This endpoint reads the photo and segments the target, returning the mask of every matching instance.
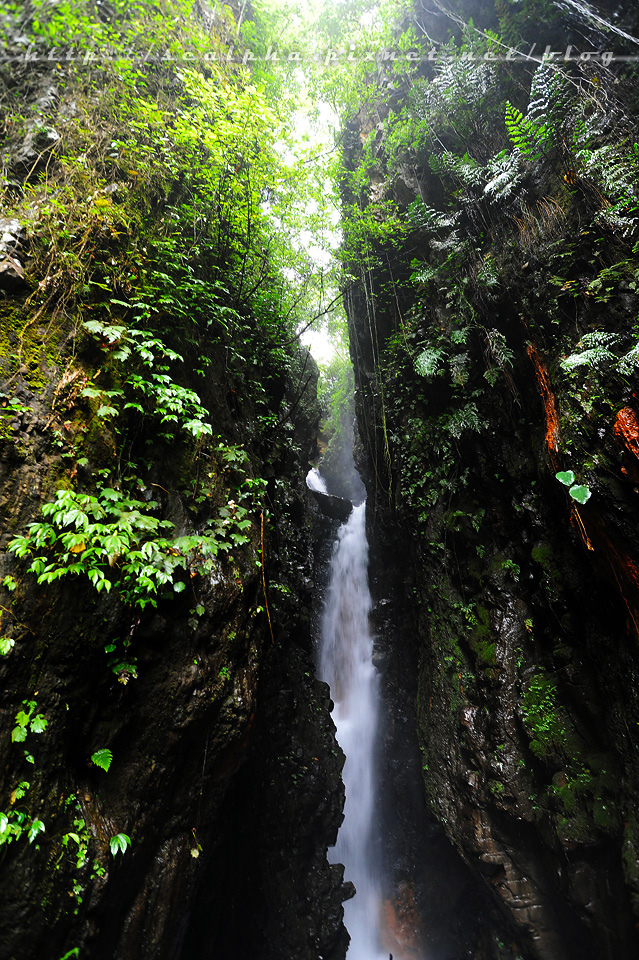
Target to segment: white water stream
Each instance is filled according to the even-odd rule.
[[[306,483],[310,490],[326,494],[328,493],[326,483],[317,468],[312,468],[306,476]]]
[[[347,960],[388,960],[388,952],[383,952],[380,943],[380,880],[372,839],[375,826],[375,781],[374,758],[379,709],[379,697],[376,670],[372,663],[373,641],[369,626],[371,599],[368,584],[368,548],[365,525],[365,503],[354,508],[348,521],[340,527],[331,562],[330,580],[322,623],[319,671],[322,679],[329,683],[335,707],[333,713],[338,741],[346,756],[343,776],[346,793],[344,819],[331,860],[345,865],[345,879],[353,882],[357,891],[355,897],[345,903],[345,924],[351,938]]]

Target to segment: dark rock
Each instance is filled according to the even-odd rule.
[[[49,153],[60,140],[60,135],[54,127],[40,126],[34,128],[27,134],[19,148],[10,154],[10,166],[15,176],[29,176],[41,165],[45,163]]]
[[[12,292],[22,289],[26,286],[26,282],[24,269],[18,259],[5,254],[3,259],[0,260],[0,289]]]
[[[336,496],[325,494],[315,490],[310,490],[310,492],[318,504],[321,511],[328,518],[342,522],[346,522],[351,514],[353,507],[352,503]]]

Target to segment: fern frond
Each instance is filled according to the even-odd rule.
[[[542,146],[546,138],[546,124],[538,125],[526,118],[518,108],[507,102],[505,116],[505,123],[509,138],[515,147],[524,158],[530,161],[539,160],[543,154]]]
[[[507,199],[519,185],[521,178],[519,160],[516,154],[509,154],[504,150],[489,161],[487,168],[489,175],[493,178],[484,186],[484,193],[494,198]]]
[[[476,405],[472,402],[463,407],[451,413],[445,420],[445,424],[446,428],[453,438],[459,439],[465,431],[478,432],[486,426],[486,422],[480,418]]]
[[[444,350],[436,347],[426,347],[414,360],[416,372],[423,377],[430,378],[434,376],[438,370],[444,356]]]
[[[618,359],[610,348],[618,344],[621,339],[619,335],[602,331],[595,331],[583,336],[577,345],[582,348],[580,352],[573,353],[561,361],[562,368],[569,373],[579,366],[597,367],[605,362]]]

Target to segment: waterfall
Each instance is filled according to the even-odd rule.
[[[331,562],[329,585],[322,624],[319,666],[321,678],[329,683],[334,704],[333,718],[337,729],[337,738],[346,758],[343,776],[346,794],[344,817],[332,859],[345,865],[345,879],[353,882],[358,893],[345,904],[345,924],[351,938],[347,960],[388,960],[388,953],[383,953],[380,944],[380,884],[379,869],[372,842],[375,819],[375,789],[374,752],[379,710],[379,696],[376,670],[372,663],[373,641],[369,626],[371,599],[368,584],[368,548],[365,525],[365,503],[353,508],[350,518],[340,527]]]
[[[316,468],[312,468],[308,473],[306,477],[306,483],[309,489],[326,494],[328,493],[326,483],[325,481]]]

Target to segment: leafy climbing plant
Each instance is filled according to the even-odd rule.
[[[179,569],[199,573],[210,571],[217,554],[248,542],[247,530],[252,525],[246,508],[232,501],[221,509],[210,527],[201,533],[170,539],[162,535],[162,531],[174,528],[172,522],[153,516],[150,505],[119,489],[103,487],[96,496],[68,490],[58,490],[54,501],[44,505],[42,512],[47,520],[30,524],[28,535],[14,538],[7,548],[19,557],[32,559],[28,570],[37,576],[38,583],[49,583],[67,576],[87,577],[98,592],[110,592],[114,586],[124,601],[136,606],[156,605],[158,592],[164,586],[172,586],[175,593],[184,590],[185,582],[174,579]]]
[[[120,852],[124,854],[131,843],[131,840],[129,836],[123,833],[119,833],[111,837],[109,844],[111,853],[114,857]]]
[[[209,413],[202,405],[196,392],[175,382],[170,373],[170,362],[183,362],[183,356],[165,345],[162,340],[140,329],[129,329],[121,324],[109,324],[96,320],[84,322],[83,326],[98,339],[103,350],[111,355],[115,361],[125,362],[135,358],[145,371],[143,375],[135,372],[128,373],[123,385],[134,396],[124,404],[123,410],[132,409],[142,414],[147,412],[158,417],[161,424],[175,423],[183,430],[197,438],[212,434],[212,426],[204,420]],[[86,387],[81,391],[84,397],[98,400],[100,404],[97,411],[97,416],[118,416],[119,410],[111,404],[113,400],[124,396],[124,390],[104,390],[94,387]]]

